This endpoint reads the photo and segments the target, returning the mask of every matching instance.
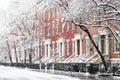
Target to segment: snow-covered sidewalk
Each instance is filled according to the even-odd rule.
[[[94,79],[90,79],[90,77],[93,78],[95,78],[95,80],[104,80],[102,79],[107,80],[120,80],[120,76],[112,76],[111,74],[105,73],[89,74],[87,71],[87,73],[79,72],[74,72],[66,71],[52,70],[42,70],[34,69],[30,69],[30,70],[38,72],[50,73],[51,74],[56,74],[69,76],[77,78],[79,78],[79,80],[80,80],[82,79],[80,78],[85,78],[81,80],[92,80]]]
[[[73,78],[69,76],[60,75],[52,74],[41,72],[32,71],[28,69],[22,69],[11,67],[0,66],[0,80],[5,80],[3,79],[8,80],[81,80],[77,78]]]

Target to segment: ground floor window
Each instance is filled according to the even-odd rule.
[[[72,53],[75,54],[75,41],[72,41]]]
[[[90,50],[90,41],[88,37],[86,37],[86,53],[89,54]]]
[[[94,41],[97,46],[98,46],[99,43],[98,42],[99,40],[97,36],[93,38]],[[97,52],[96,48],[94,46],[94,54],[98,53]]]

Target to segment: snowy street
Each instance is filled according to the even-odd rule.
[[[29,69],[20,69],[8,67],[0,66],[0,80],[80,80],[80,79],[68,77],[68,76],[57,75],[45,73],[39,72],[30,71]]]
[[[74,76],[69,76],[54,74],[47,73],[45,72],[33,71],[29,69],[23,69],[19,68],[11,67],[0,66],[0,80],[120,80],[120,77],[115,77],[117,76],[113,77],[112,76],[110,77],[106,76],[104,77],[100,77],[92,75],[93,76],[82,75],[80,74],[78,78],[78,76],[74,77],[76,76],[72,77]],[[75,75],[77,74],[75,73],[74,73]]]

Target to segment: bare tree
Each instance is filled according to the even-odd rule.
[[[104,26],[110,30],[111,31],[113,35],[119,43],[120,46],[120,34],[118,33],[120,30],[120,23],[119,25],[120,19],[120,2],[119,4],[120,0],[98,0],[100,1],[96,0],[92,0],[92,1],[95,5],[96,8],[99,8],[99,10],[103,10],[102,13],[103,17],[99,20],[94,22],[93,24],[97,24],[101,22],[104,22]]]
[[[8,52],[9,53],[10,65],[12,64],[12,59],[11,52],[8,40],[7,42]]]
[[[14,48],[15,54],[16,62],[18,65],[18,59],[17,54],[15,41],[13,42],[14,46]]]
[[[95,22],[88,23],[85,21],[83,17],[84,15],[85,14],[89,11],[90,14],[90,10],[88,9],[93,9],[95,5],[96,4],[93,4],[91,0],[71,0],[73,1],[65,0],[60,0],[55,2],[60,5],[58,6],[61,6],[62,10],[62,14],[66,17],[67,17],[72,20],[72,23],[77,26],[82,30],[87,33],[88,36],[90,40],[96,49],[102,61],[106,71],[107,71],[107,67],[106,62],[101,52],[98,47],[95,43],[90,32],[88,27],[86,26],[89,26],[93,24]]]

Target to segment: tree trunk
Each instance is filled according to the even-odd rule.
[[[29,56],[29,63],[31,69],[32,59],[32,55],[33,49],[30,49]]]
[[[12,63],[12,58],[10,49],[8,41],[7,42],[8,50],[10,62],[10,66]]]
[[[24,50],[24,64],[26,64],[26,50]]]
[[[16,46],[14,41],[14,46],[15,54],[16,62],[18,65],[18,58],[17,57]]]
[[[106,71],[107,71],[107,67],[106,62],[103,56],[98,47],[95,43],[94,40],[93,40],[91,35],[89,31],[86,27],[82,25],[78,25],[76,26],[80,26],[78,27],[83,30],[85,32],[86,32],[90,40],[96,49],[102,61]],[[74,22],[75,26],[76,24]]]
[[[39,51],[38,49],[39,55],[39,67],[41,70],[41,49],[39,45]]]

